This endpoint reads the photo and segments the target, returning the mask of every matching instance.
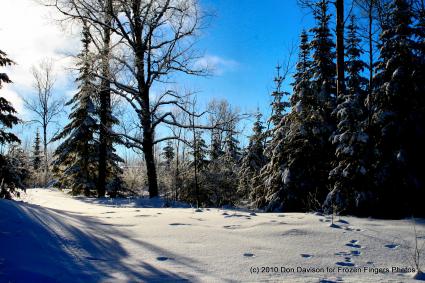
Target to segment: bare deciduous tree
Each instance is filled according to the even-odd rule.
[[[50,126],[57,123],[57,119],[63,111],[64,107],[64,99],[54,98],[54,86],[56,79],[55,77],[53,63],[51,59],[45,59],[40,62],[38,66],[33,66],[32,71],[34,82],[34,88],[36,91],[36,97],[32,99],[23,98],[24,104],[29,111],[33,113],[33,119],[28,122],[39,124],[42,128],[43,146],[44,184],[47,185],[49,171],[48,146],[51,141],[51,138],[55,135],[49,135]]]

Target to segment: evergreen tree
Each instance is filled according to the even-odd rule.
[[[257,205],[264,205],[266,210],[303,211],[320,208],[328,192],[328,174],[331,169],[331,162],[334,149],[329,139],[335,128],[335,123],[332,115],[335,105],[336,98],[334,53],[333,51],[334,45],[329,27],[328,1],[322,0],[315,4],[314,15],[317,26],[310,30],[313,34],[313,40],[308,44],[307,35],[303,32],[301,39],[300,54],[293,85],[294,89],[291,100],[292,110],[283,121],[274,135],[271,145],[271,155],[269,164],[264,168],[265,185],[268,189],[265,193],[265,197],[257,197]],[[310,48],[313,52],[311,62],[309,58]]]
[[[216,129],[212,131],[211,140],[211,147],[209,155],[211,160],[215,160],[222,156],[224,153],[222,149],[222,144],[220,136],[220,133]]]
[[[23,185],[15,169],[13,162],[9,156],[6,156],[0,153],[0,198],[11,198],[13,194],[17,193],[15,189],[24,189]],[[19,119],[15,116],[16,112],[12,105],[4,97],[0,97],[0,144],[1,146],[14,143],[20,143],[19,138],[14,134],[6,130],[11,128],[15,125],[19,123]],[[4,67],[15,63],[7,57],[6,53],[0,50],[0,67]],[[0,73],[0,90],[3,83],[12,83],[8,76],[6,73]]]
[[[41,147],[40,134],[38,129],[37,128],[36,136],[34,141],[32,157],[32,166],[34,170],[34,171],[38,171],[41,167],[41,162],[42,162],[41,158],[42,156]]]
[[[206,143],[202,136],[202,132],[195,130],[191,150],[189,153],[192,157],[192,161],[184,177],[186,180],[183,185],[182,190],[180,193],[180,198],[184,201],[196,204],[197,208],[202,205],[209,204],[209,199],[207,195],[206,191],[203,185],[205,183],[204,180],[205,175],[204,174],[208,163],[206,157],[208,152]]]
[[[284,186],[286,181],[288,181],[287,175],[288,171],[285,167],[287,163],[288,157],[287,147],[286,143],[288,143],[287,134],[295,135],[296,131],[295,127],[300,125],[301,118],[296,117],[297,113],[301,113],[302,107],[301,102],[306,101],[312,97],[312,93],[310,89],[311,70],[310,49],[307,32],[303,31],[300,38],[299,57],[296,67],[296,72],[294,76],[294,84],[295,88],[291,100],[292,108],[291,113],[287,114],[274,131],[272,139],[265,150],[266,156],[268,156],[269,160],[265,167],[261,170],[260,179],[262,184],[256,186],[251,195],[251,199],[255,200],[255,205],[261,208],[265,207],[270,210],[283,209],[282,205],[286,197],[287,192]],[[289,121],[293,122],[292,127],[295,131],[291,133],[288,132]]]
[[[389,18],[385,23],[380,37],[381,41],[379,45],[380,55],[375,78],[375,86],[373,99],[369,101],[373,106],[372,126],[373,132],[373,140],[376,154],[374,162],[376,191],[381,204],[375,207],[376,213],[385,216],[393,216],[417,214],[424,214],[422,200],[424,196],[424,179],[421,171],[423,159],[423,143],[424,139],[423,126],[423,92],[416,90],[415,76],[418,62],[414,52],[415,43],[412,39],[415,31],[412,26],[412,13],[410,1],[404,0],[396,0],[390,5]],[[423,80],[419,83],[423,86]]]
[[[78,56],[79,76],[76,80],[79,85],[79,90],[67,104],[72,105],[72,111],[69,117],[71,121],[53,140],[56,141],[65,138],[55,151],[54,172],[58,175],[60,187],[70,189],[73,195],[77,195],[83,193],[87,196],[93,195],[96,188],[96,165],[98,161],[97,153],[98,146],[94,138],[94,135],[98,127],[95,117],[95,107],[92,98],[95,93],[94,79],[95,79],[92,67],[92,56],[89,50],[91,41],[89,31],[86,23],[83,29],[82,36],[83,50]]]
[[[258,184],[254,181],[257,180],[261,169],[266,163],[267,160],[265,156],[264,150],[264,138],[265,140],[264,130],[265,128],[261,120],[262,116],[260,112],[258,111],[254,125],[253,124],[252,134],[249,139],[249,143],[243,155],[241,162],[241,166],[239,172],[238,194],[241,198],[245,200],[249,198],[252,191]]]
[[[172,142],[173,141],[168,141],[166,146],[163,148],[163,152],[162,154],[166,161],[166,164],[168,169],[170,168],[175,156],[174,149]]]
[[[233,128],[226,132],[225,145],[225,151],[224,155],[227,160],[235,164],[238,163],[241,157],[240,151],[239,142],[235,136],[234,126],[231,127]]]
[[[275,79],[274,77],[275,86],[275,90],[271,93],[273,100],[271,104],[272,112],[269,121],[274,125],[272,126],[277,127],[281,121],[287,108],[291,106],[290,105],[289,102],[284,101],[284,97],[289,95],[289,93],[282,90],[282,85],[285,78],[281,76],[281,75],[280,71],[282,67],[280,65],[276,66],[277,73]]]
[[[207,158],[206,160],[207,154],[208,152],[206,143],[202,136],[202,132],[200,131],[196,131],[195,135],[195,139],[193,143],[192,151],[189,153],[192,155],[193,161],[193,166],[195,166],[201,170],[204,169],[207,163]]]
[[[1,125],[0,130],[0,144],[5,144],[9,143],[20,142],[20,141],[15,134],[5,131],[5,129],[10,129],[19,122],[19,119],[15,116],[16,112],[12,105],[4,97],[0,97],[0,121]],[[0,50],[0,67],[3,67],[14,64],[14,62],[10,60],[4,52]],[[4,73],[0,73],[0,90],[3,83],[11,83],[11,81],[8,76],[8,75]]]
[[[367,94],[368,81],[361,75],[363,71],[368,66],[361,59],[363,53],[360,46],[361,41],[357,35],[358,29],[355,22],[355,18],[353,15],[347,28],[346,49],[346,69],[347,75],[346,80],[347,86],[346,91],[342,97],[338,97],[338,105],[335,111],[338,123],[337,129],[332,137],[332,141],[336,148],[334,167],[329,175],[332,183],[332,191],[329,193],[324,205],[325,209],[329,211],[336,209],[341,212],[348,213],[367,213],[367,202],[362,204],[362,201],[366,201],[369,196],[366,192],[368,191],[368,185],[372,180],[368,179],[370,168],[370,152],[369,136],[367,133],[367,120],[368,114],[365,105],[365,101]]]

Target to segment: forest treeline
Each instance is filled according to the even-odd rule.
[[[425,193],[423,168],[425,136],[424,120],[425,70],[425,5],[423,0],[355,0],[351,1],[299,0],[300,4],[314,16],[315,25],[301,32],[295,71],[291,72],[288,67],[278,65],[269,118],[259,113],[250,116],[254,121],[245,147],[241,149],[241,141],[247,131],[240,126],[247,117],[224,100],[212,100],[202,112],[194,94],[167,89],[153,97],[153,90],[177,73],[201,77],[209,72],[197,64],[193,43],[207,16],[196,1],[141,0],[66,0],[54,1],[44,0],[46,5],[54,6],[66,19],[81,26],[82,49],[77,58],[78,75],[76,81],[79,90],[67,104],[71,109],[68,124],[51,139],[60,144],[48,159],[47,148],[41,149],[41,138],[37,131],[32,152],[26,152],[18,146],[18,137],[7,131],[19,122],[11,105],[2,97],[0,101],[1,141],[4,151],[1,155],[1,197],[10,198],[15,189],[35,185],[53,185],[77,195],[112,197],[141,194],[146,187],[150,197],[162,196],[168,200],[183,201],[199,206],[241,206],[272,211],[313,211],[383,217],[424,216],[425,210],[423,204]],[[115,114],[113,96],[125,102],[135,113],[134,129],[129,130],[123,117]],[[132,148],[142,159],[131,162],[119,157],[117,146]],[[4,52],[0,52],[1,67],[13,64]],[[0,73],[0,82],[9,83],[9,76]],[[289,81],[292,90],[286,90]]]

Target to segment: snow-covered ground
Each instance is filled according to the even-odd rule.
[[[411,244],[415,238],[411,220],[392,221],[344,217],[336,223],[340,228],[330,228],[329,217],[313,214],[291,213],[262,214],[228,210],[208,209],[197,211],[192,208],[159,208],[161,201],[114,201],[73,198],[59,191],[43,189],[30,189],[23,196],[23,202],[0,200],[0,282],[177,282],[181,281],[198,282],[257,282],[261,281],[282,282],[410,282],[412,274],[391,268],[413,267]],[[422,236],[425,221],[418,221],[416,227]],[[312,268],[319,272],[308,271]]]

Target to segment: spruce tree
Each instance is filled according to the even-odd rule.
[[[12,105],[4,97],[0,97],[0,121],[1,125],[0,130],[0,144],[5,144],[17,142],[19,143],[20,141],[16,135],[12,133],[5,131],[5,129],[10,129],[19,122],[19,119],[15,116],[16,112]],[[10,66],[15,63],[7,57],[7,54],[0,50],[0,67]],[[0,73],[0,90],[3,83],[11,83],[11,81],[8,76],[8,75],[4,73]]]
[[[166,145],[163,149],[163,153],[162,154],[165,159],[168,170],[170,168],[175,156],[174,149],[172,142],[173,141],[168,141]]]
[[[316,27],[312,28],[313,39],[307,45],[307,35],[303,32],[300,49],[300,56],[293,84],[293,95],[291,99],[292,111],[285,119],[280,131],[275,134],[270,162],[264,171],[271,173],[266,179],[265,186],[269,188],[264,201],[266,210],[303,211],[321,208],[320,207],[328,192],[328,174],[331,169],[331,162],[334,149],[329,139],[335,128],[335,122],[332,115],[335,106],[336,96],[335,77],[336,69],[333,61],[334,55],[333,49],[334,45],[329,27],[330,16],[328,12],[328,1],[322,0],[317,3],[314,12]],[[311,49],[313,53],[311,62],[308,55]]]
[[[95,133],[98,127],[95,117],[95,107],[92,98],[95,94],[96,90],[94,83],[95,78],[93,73],[92,58],[90,51],[90,45],[91,41],[88,27],[85,23],[82,34],[83,51],[78,55],[79,77],[75,80],[78,84],[78,91],[74,96],[66,105],[72,105],[72,113],[69,115],[70,123],[52,140],[56,141],[65,138],[55,151],[54,171],[59,178],[59,186],[65,189],[70,189],[73,195],[83,194],[89,196],[94,194],[96,187],[96,170],[98,146],[94,138]]]
[[[235,164],[239,162],[241,157],[239,142],[235,136],[235,131],[232,125],[232,129],[226,132],[225,145],[225,150],[224,157],[230,162]]]
[[[273,125],[273,127],[277,127],[281,121],[287,108],[290,106],[289,102],[285,101],[284,102],[285,96],[289,96],[289,92],[283,91],[283,86],[282,85],[285,78],[281,76],[281,66],[277,64],[276,69],[277,71],[274,80],[275,85],[275,89],[271,95],[273,99],[272,104],[271,102],[272,113],[269,120]]]
[[[239,170],[239,174],[238,193],[241,198],[245,200],[249,199],[252,191],[258,184],[255,182],[258,178],[260,171],[266,163],[266,159],[264,151],[264,143],[265,135],[264,130],[265,128],[261,120],[262,116],[260,112],[258,111],[256,116],[256,120],[253,125],[252,134],[249,139],[249,143],[244,153],[241,161],[241,165]]]
[[[373,106],[372,126],[373,132],[373,140],[376,151],[374,167],[376,189],[380,202],[376,209],[376,214],[383,216],[395,216],[417,214],[423,214],[423,205],[421,201],[424,196],[424,180],[422,176],[423,148],[423,93],[414,88],[417,84],[415,77],[418,62],[414,52],[415,43],[413,40],[414,30],[412,26],[412,11],[411,2],[406,0],[395,0],[390,6],[388,19],[385,23],[380,38],[380,56],[377,68],[377,73],[374,79],[375,86],[373,100],[369,101]],[[419,83],[423,85],[423,81]]]
[[[13,161],[8,155],[4,155],[0,153],[0,198],[5,198],[10,199],[12,195],[17,193],[17,189],[24,189],[23,185],[15,169]],[[14,108],[4,97],[0,97],[0,144],[1,146],[20,142],[19,138],[14,134],[6,130],[11,128],[15,125],[19,123],[19,119],[16,116],[16,112]],[[11,66],[14,62],[7,57],[7,54],[0,50],[0,67]],[[1,90],[3,83],[12,83],[8,76],[6,73],[0,73],[0,90]]]
[[[35,171],[37,172],[41,167],[41,162],[42,162],[41,158],[42,154],[41,149],[41,143],[39,130],[37,128],[36,136],[34,142],[32,156],[32,166],[34,170]]]
[[[370,170],[370,151],[369,136],[367,133],[367,121],[368,113],[365,105],[365,101],[367,94],[368,81],[361,75],[363,71],[368,66],[361,59],[363,53],[360,46],[361,41],[357,35],[358,29],[355,22],[355,18],[353,15],[347,29],[346,44],[346,68],[347,76],[345,80],[347,84],[346,90],[343,96],[338,98],[338,104],[335,111],[337,119],[337,129],[332,137],[332,141],[336,148],[334,167],[331,171],[329,175],[331,182],[332,190],[328,195],[324,205],[325,210],[333,212],[334,208],[341,212],[348,213],[365,214],[367,209],[368,187],[372,180],[368,178]]]
[[[222,149],[222,144],[220,134],[217,129],[215,129],[212,131],[211,138],[211,147],[209,155],[211,160],[215,160],[222,156],[224,153]]]
[[[266,155],[270,159],[261,171],[259,179],[261,180],[260,184],[256,186],[251,194],[251,198],[255,201],[255,206],[269,210],[284,210],[283,204],[286,200],[288,193],[284,183],[288,181],[288,171],[287,167],[289,155],[287,149],[290,144],[295,142],[295,134],[300,131],[295,128],[300,126],[303,117],[298,117],[301,113],[302,107],[301,103],[312,99],[312,94],[310,87],[311,72],[310,47],[307,34],[304,30],[300,37],[299,56],[294,77],[294,92],[291,98],[292,111],[284,117],[276,128],[273,133],[272,139],[265,150]],[[288,132],[290,125],[293,129],[293,132]],[[287,139],[291,136],[291,140]]]

